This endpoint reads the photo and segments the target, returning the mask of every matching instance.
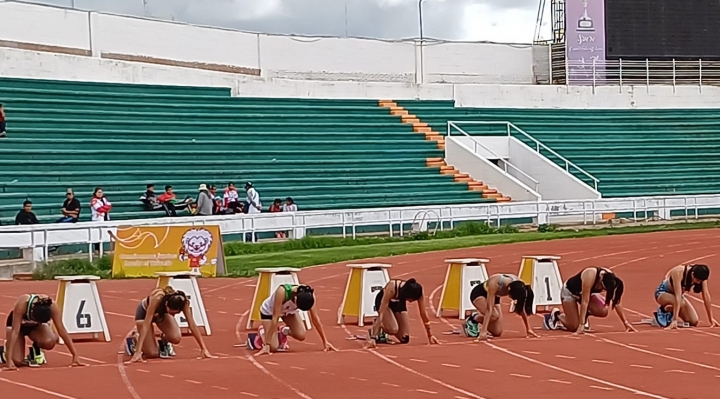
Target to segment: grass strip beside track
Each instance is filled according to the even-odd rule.
[[[659,225],[652,225],[576,230],[564,230],[549,232],[527,232],[504,234],[495,234],[414,241],[409,241],[325,248],[263,253],[232,256],[226,258],[228,275],[238,277],[247,277],[255,275],[255,269],[265,267],[305,267],[353,260],[465,248],[524,242],[630,234],[670,231],[708,229],[720,227],[718,222],[705,222],[682,223]]]

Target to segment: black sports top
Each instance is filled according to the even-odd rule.
[[[681,281],[681,285],[683,292],[689,292],[693,285],[691,280],[690,279],[690,284],[687,284],[688,279],[688,275],[692,270],[693,265],[685,265],[684,268]],[[673,285],[672,276],[668,276],[668,285],[671,290],[672,290],[674,286]]]
[[[582,279],[581,275],[585,269],[578,273],[567,280],[565,284],[567,288],[572,294],[577,296],[581,296],[582,292]],[[596,277],[594,282],[592,286],[591,293],[601,293],[605,289],[598,289],[597,287],[600,280],[600,272],[604,269],[596,266]]]

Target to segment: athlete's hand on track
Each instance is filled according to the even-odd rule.
[[[428,337],[429,345],[433,345],[435,344],[439,345],[440,343],[438,339],[433,335],[431,335]]]
[[[327,342],[326,342],[324,346],[324,350],[325,352],[332,351],[338,351],[338,349],[334,347],[331,343]]]
[[[668,327],[665,328],[665,330],[671,330],[676,329],[678,328],[678,324],[677,320],[673,320]]]
[[[540,336],[533,331],[531,330],[527,330],[526,334],[526,338],[540,338]]]
[[[78,357],[73,357],[70,367],[81,367],[88,366],[87,364],[81,363]]]
[[[716,327],[720,327],[720,322],[716,321],[718,320],[713,319],[711,322],[710,328]]]
[[[492,335],[486,332],[480,332],[475,342],[478,342],[482,340],[490,340],[491,336]]]
[[[268,345],[264,345],[262,349],[258,353],[254,355],[255,357],[260,356],[265,354],[270,355],[272,354],[270,350],[270,346]]]
[[[202,350],[199,359],[205,359],[207,358],[211,359],[215,359],[219,357],[211,354],[208,350]]]
[[[142,355],[140,351],[136,351],[134,355],[126,364],[130,364],[138,362],[146,362],[143,358],[142,360]]]
[[[4,368],[1,370],[5,371],[16,371],[19,369],[13,364],[9,364]]]
[[[584,331],[585,329],[583,324],[580,324],[578,328],[573,334],[574,335],[579,335],[584,334]]]
[[[637,330],[631,325],[633,324],[627,323],[626,326],[626,332],[637,332]]]
[[[371,338],[367,340],[363,347],[364,349],[377,348],[375,339]]]

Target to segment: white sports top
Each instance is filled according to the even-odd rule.
[[[281,312],[281,316],[296,314],[298,310],[297,305],[293,301],[289,299],[291,294],[292,289],[292,285],[288,284],[283,284],[284,292],[285,297],[283,303]],[[261,304],[260,310],[261,314],[268,316],[273,316],[273,310],[276,297],[278,291],[276,290]]]

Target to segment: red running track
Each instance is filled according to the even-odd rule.
[[[319,309],[331,341],[341,352],[323,353],[317,334],[311,331],[305,343],[291,341],[291,351],[254,359],[247,350],[236,348],[236,325],[249,308],[254,279],[201,279],[200,284],[213,328],[213,335],[205,338],[210,349],[220,359],[197,360],[198,351],[192,337],[184,337],[175,358],[125,366],[118,352],[124,335],[132,328],[135,305],[154,287],[155,280],[110,280],[98,282],[113,340],[109,343],[79,343],[78,348],[88,367],[68,369],[70,358],[65,346],[47,353],[49,364],[40,368],[0,373],[0,390],[4,398],[42,399],[51,398],[78,399],[151,399],[159,396],[168,397],[344,399],[406,395],[411,398],[506,398],[529,397],[540,399],[564,397],[605,398],[611,393],[615,399],[644,397],[710,399],[718,396],[714,387],[720,386],[720,329],[698,328],[669,332],[643,325],[638,334],[625,333],[614,313],[606,319],[591,319],[594,333],[575,338],[568,333],[542,330],[540,317],[530,318],[541,339],[524,339],[521,318],[505,314],[506,334],[488,343],[474,343],[471,339],[441,333],[460,323],[457,318],[433,319],[433,330],[444,345],[428,347],[414,304],[409,307],[413,334],[409,345],[382,346],[374,351],[362,350],[362,341],[347,341],[348,334],[362,332],[365,328],[335,325],[336,313],[342,298],[348,271],[343,263],[310,268],[300,273],[300,280],[316,287]],[[392,263],[391,277],[418,278],[431,298],[428,314],[434,314],[445,272],[444,259],[455,257],[481,257],[491,259],[488,272],[517,273],[521,255],[543,254],[562,255],[561,270],[564,279],[588,266],[611,266],[627,284],[623,302],[632,321],[654,311],[653,292],[669,268],[682,262],[702,261],[712,265],[718,261],[717,230],[701,230],[501,245],[378,259]],[[15,282],[0,284],[0,310],[8,312],[18,295],[31,292],[55,295],[57,282]],[[695,302],[704,327],[708,325],[701,302]],[[709,285],[718,293],[720,278],[714,277]]]

